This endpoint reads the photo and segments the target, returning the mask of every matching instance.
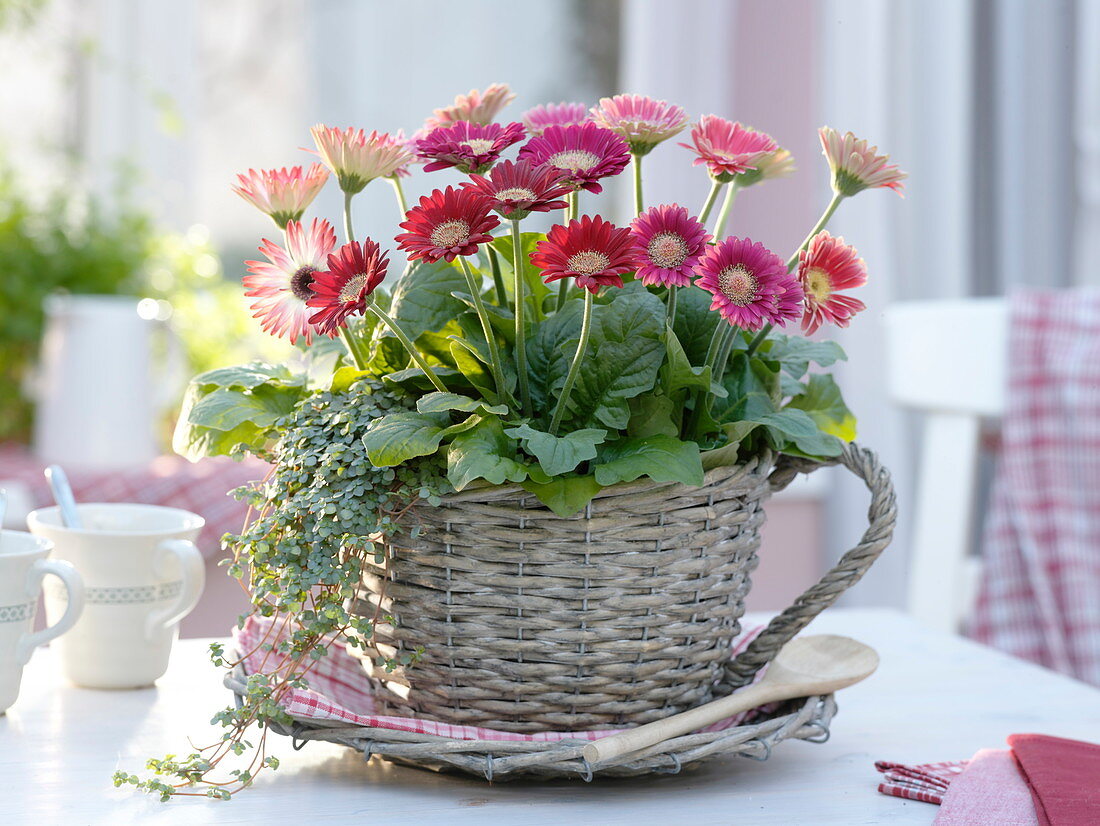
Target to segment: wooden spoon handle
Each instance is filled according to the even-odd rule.
[[[771,684],[761,682],[738,692],[684,712],[588,743],[583,750],[583,756],[591,763],[607,761],[658,743],[664,740],[694,731],[736,714],[770,702],[792,698],[804,693],[805,687],[783,683]]]

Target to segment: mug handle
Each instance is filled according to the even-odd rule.
[[[158,547],[159,556],[156,563],[160,568],[169,555],[173,555],[179,560],[182,577],[181,593],[175,603],[164,609],[150,614],[146,622],[145,632],[147,638],[178,623],[195,608],[203,592],[205,581],[205,561],[193,541],[180,539],[169,539],[160,543]]]
[[[72,628],[78,619],[84,606],[84,586],[80,575],[70,563],[61,560],[39,559],[33,565],[28,573],[27,594],[37,599],[44,577],[49,573],[59,578],[65,586],[68,596],[68,602],[62,617],[53,625],[33,633],[23,635],[19,640],[16,647],[16,659],[22,665],[27,665],[34,651],[38,646],[61,635]]]
[[[868,515],[869,525],[858,544],[844,554],[838,562],[819,582],[808,589],[790,606],[774,618],[748,646],[727,665],[721,691],[725,693],[751,682],[758,671],[775,657],[779,650],[845,591],[859,580],[890,542],[895,525],[897,512],[895,493],[890,476],[875,453],[854,443],[847,443],[838,457],[832,461],[821,462],[786,456],[781,456],[768,479],[772,491],[782,490],[800,473],[809,473],[821,467],[837,464],[842,465],[863,481],[872,495]]]

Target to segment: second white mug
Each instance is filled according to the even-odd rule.
[[[150,685],[165,672],[179,622],[192,611],[202,594],[205,576],[204,560],[193,542],[204,524],[203,517],[180,509],[138,504],[82,504],[77,506],[85,528],[75,529],[64,527],[57,507],[36,510],[27,517],[31,532],[54,541],[53,557],[71,562],[85,582],[85,609],[72,631],[56,642],[65,675],[78,686],[107,689],[139,688]],[[64,612],[68,600],[61,589],[46,588],[46,611],[51,620]]]

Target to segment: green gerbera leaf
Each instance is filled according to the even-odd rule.
[[[647,476],[657,482],[675,481],[688,485],[698,486],[703,484],[703,472],[698,445],[694,442],[681,440],[675,437],[660,434],[641,438],[630,437],[606,444],[600,451],[599,462],[594,468],[594,475],[597,482],[602,486],[632,481],[642,476]]]
[[[788,407],[805,411],[821,430],[845,441],[853,441],[856,437],[856,418],[845,405],[840,389],[831,375],[812,374],[804,391],[790,402]]]
[[[448,414],[426,414],[407,412],[399,412],[384,416],[375,421],[362,438],[370,460],[376,467],[394,467],[414,457],[429,455],[438,449],[449,423]]]
[[[592,475],[583,476],[564,476],[555,478],[543,484],[532,479],[523,482],[522,487],[534,495],[557,515],[561,517],[569,517],[583,510],[602,488]]]
[[[543,471],[551,477],[561,475],[573,471],[581,462],[596,458],[597,453],[596,447],[606,439],[607,431],[600,429],[582,429],[559,436],[533,429],[527,423],[517,427],[505,429],[506,434],[517,438],[521,441],[526,451],[536,458]]]
[[[459,491],[478,479],[483,479],[492,484],[499,485],[507,481],[520,482],[528,477],[527,467],[515,460],[517,443],[505,434],[501,422],[494,417],[484,417],[472,428],[454,438],[449,448],[447,477],[454,488]]]

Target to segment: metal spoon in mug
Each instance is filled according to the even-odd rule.
[[[60,466],[55,464],[46,468],[45,475],[50,485],[55,501],[58,505],[63,525],[68,528],[75,529],[81,529],[83,525],[76,506],[75,498],[65,472]]]

